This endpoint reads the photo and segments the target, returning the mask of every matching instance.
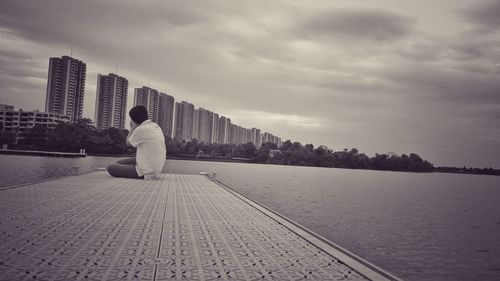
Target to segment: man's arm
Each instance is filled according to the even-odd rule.
[[[130,130],[126,138],[126,143],[128,146],[132,146],[132,144],[130,144],[129,139],[133,132],[137,127],[137,124],[135,122],[131,121],[130,122]]]

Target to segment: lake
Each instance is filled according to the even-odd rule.
[[[405,280],[500,280],[500,177],[489,176],[430,173],[425,174],[271,165],[198,161],[168,160],[163,171],[170,173],[198,173],[202,171],[216,172],[218,179],[241,193],[295,221],[369,261]],[[8,186],[62,176],[88,172],[115,162],[117,158],[107,157],[61,158],[6,155],[0,155],[0,186]]]

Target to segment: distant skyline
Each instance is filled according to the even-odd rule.
[[[133,101],[134,88],[149,86],[174,97],[178,101],[184,100],[228,117],[235,123],[247,128],[254,127],[303,144],[325,145],[335,150],[354,147],[367,154],[393,152],[400,154],[414,152],[438,166],[500,167],[500,9],[500,1],[465,1],[443,0],[424,4],[413,1],[239,1],[62,1],[10,1],[0,0],[0,102],[28,110],[44,110],[49,58],[69,55],[73,44],[73,57],[86,62],[87,74],[83,116],[94,119],[97,75],[116,72],[129,80],[128,100]]]

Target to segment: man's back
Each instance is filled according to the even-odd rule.
[[[160,127],[155,123],[150,120],[146,120],[137,127],[128,138],[128,142],[133,146],[137,148],[136,162],[137,161],[136,169],[139,176],[144,176],[145,179],[157,178],[161,172],[165,162],[166,156],[166,150],[164,136]]]

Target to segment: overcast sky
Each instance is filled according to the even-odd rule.
[[[442,0],[425,2],[396,0],[374,1],[310,1],[187,1],[89,0],[83,1],[55,0],[33,1],[16,0],[10,1],[0,0],[0,102],[28,110],[44,108],[49,58],[68,55],[73,44],[73,56],[87,64],[87,78],[84,116],[94,119],[97,74],[114,72],[118,64],[118,73],[129,80],[129,108],[133,102],[133,89],[147,85],[171,95],[178,101],[185,100],[231,118],[234,123],[249,128],[256,127],[287,139],[316,145],[326,145],[335,150],[355,147],[371,156],[376,152],[415,153],[437,165],[500,167],[500,15],[500,1],[472,1]]]

